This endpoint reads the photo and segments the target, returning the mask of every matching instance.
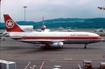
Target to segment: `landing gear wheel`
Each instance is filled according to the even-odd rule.
[[[85,44],[84,49],[88,48],[85,46],[88,44]]]
[[[48,44],[46,44],[44,48],[45,49],[51,49],[51,46]]]

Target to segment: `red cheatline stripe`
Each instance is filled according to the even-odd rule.
[[[44,40],[48,41],[53,40],[51,41],[60,40],[104,40],[102,38],[94,37],[89,38],[91,37],[22,37],[20,38],[10,37],[17,40],[20,39],[28,40],[32,40],[39,41],[37,40],[41,41],[40,40],[46,41]]]
[[[23,39],[68,39],[68,37],[23,37]]]
[[[59,40],[55,39],[57,40],[51,39],[23,39],[19,41],[67,41],[65,40]],[[84,40],[82,41],[87,41],[89,39],[71,39],[70,41],[74,40],[75,42],[76,40],[79,41]],[[96,41],[100,39],[91,39]]]
[[[37,37],[25,36],[21,38],[26,39],[100,39],[102,38],[92,37],[45,37],[47,36],[43,37],[38,37],[40,36]]]

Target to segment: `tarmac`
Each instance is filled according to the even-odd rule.
[[[9,38],[8,36],[4,42],[1,38],[0,41],[0,59],[9,61],[13,61],[16,62],[16,66],[17,68],[15,69],[33,69],[31,68],[36,69],[51,69],[55,66],[53,65],[60,65],[64,68],[62,69],[79,69],[78,66],[79,63],[82,68],[83,65],[83,60],[92,60],[93,69],[98,69],[100,65],[100,62],[105,62],[105,42],[102,42],[90,44],[87,45],[87,49],[84,49],[84,44],[65,44],[63,48],[61,49],[44,49],[38,44],[31,44],[19,42]]]

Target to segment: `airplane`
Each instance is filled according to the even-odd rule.
[[[34,30],[33,26],[31,25],[19,25],[20,28],[26,32],[33,32]]]
[[[100,28],[101,29],[97,29],[93,32],[101,36],[105,36],[105,32],[104,29]]]
[[[50,29],[47,29],[45,24],[44,23],[44,17],[42,17],[42,25],[41,29],[38,29],[39,32],[50,32]]]
[[[45,30],[46,28],[46,26],[44,24],[44,17],[42,17],[42,30]]]
[[[103,10],[105,10],[105,8],[103,7],[98,6],[98,9]]]
[[[46,45],[43,47],[48,48],[56,48],[60,47],[58,48],[63,48],[63,45],[66,44],[84,44],[84,49],[86,49],[87,44],[99,42],[103,41],[104,39],[97,34],[88,32],[40,32],[36,31],[30,32],[24,32],[19,26],[8,14],[4,14],[4,20],[7,32],[9,32],[10,38],[11,38],[18,41],[23,42],[38,44],[42,44]]]

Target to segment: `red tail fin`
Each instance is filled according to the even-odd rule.
[[[7,14],[4,14],[5,27],[6,27],[7,32],[24,32],[19,26],[16,22],[14,22],[12,18]]]

